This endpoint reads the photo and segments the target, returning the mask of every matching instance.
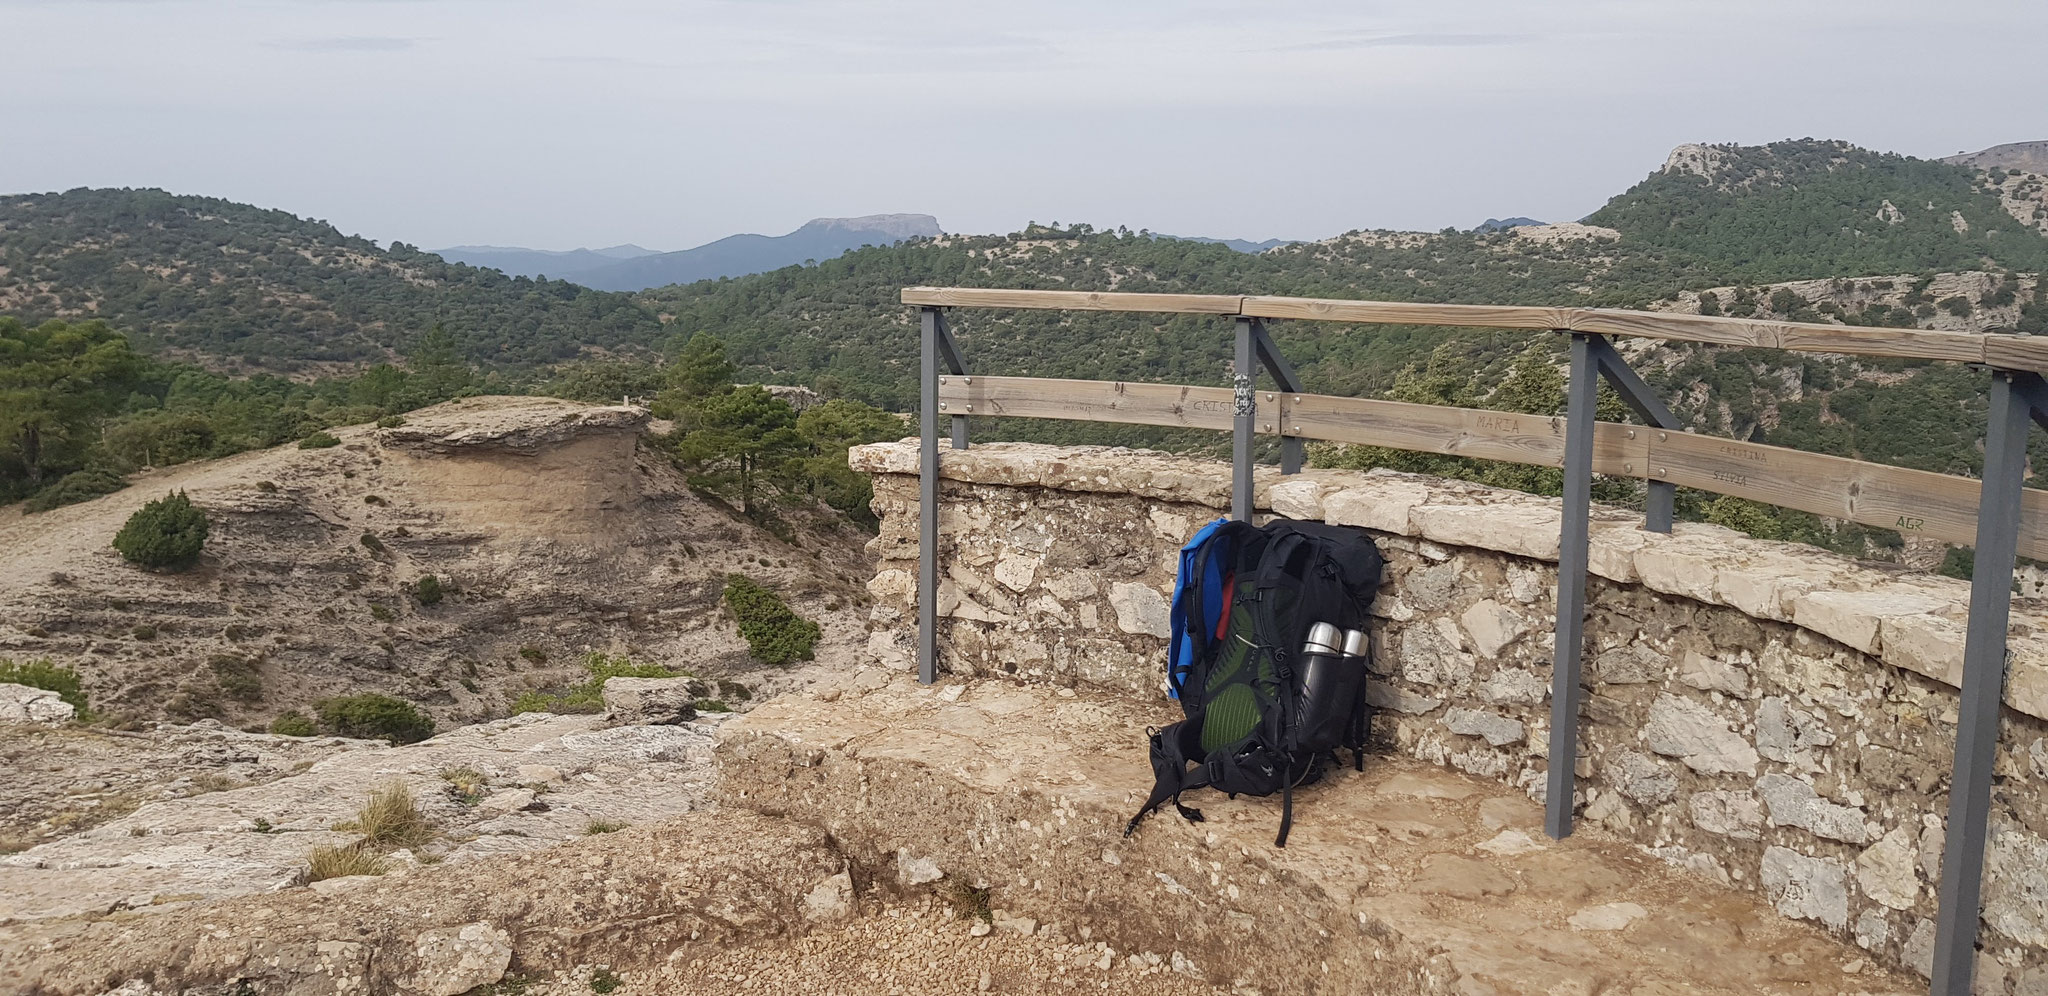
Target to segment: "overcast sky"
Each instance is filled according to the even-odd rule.
[[[779,235],[814,217],[922,211],[951,231],[996,232],[1053,220],[1211,236],[1315,238],[1354,228],[1467,228],[1492,215],[1574,220],[1652,171],[1676,143],[1820,136],[1926,157],[2048,136],[2041,68],[2048,4],[2037,0],[1515,0],[980,3],[967,0],[527,0],[0,0],[0,193],[134,185],[213,195],[327,219],[349,233],[434,247],[472,242],[563,248],[630,242],[673,250],[744,230]]]

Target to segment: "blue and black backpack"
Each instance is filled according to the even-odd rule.
[[[1301,686],[1296,668],[1311,627],[1322,621],[1342,630],[1363,630],[1383,572],[1383,557],[1362,530],[1284,519],[1260,527],[1222,519],[1204,526],[1182,549],[1172,605],[1167,677],[1169,693],[1181,702],[1186,720],[1149,733],[1154,791],[1124,831],[1129,836],[1143,818],[1169,799],[1188,821],[1202,822],[1202,813],[1179,802],[1182,792],[1206,786],[1234,795],[1283,795],[1283,816],[1275,846],[1284,846],[1292,824],[1292,788],[1317,781],[1339,747],[1348,749],[1360,770],[1369,719],[1364,656],[1347,660],[1341,679],[1309,691]]]

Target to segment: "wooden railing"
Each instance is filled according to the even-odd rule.
[[[2013,370],[2048,371],[2048,337],[1772,321],[1611,309],[1406,303],[1282,297],[913,287],[902,290],[902,303],[916,306],[1111,311],[1198,314],[1353,323],[1426,325],[1577,332],[1798,351],[1980,363]]]
[[[1300,469],[1303,440],[1313,439],[1562,468],[1563,484],[1545,829],[1560,838],[1573,829],[1578,730],[1584,693],[1581,677],[1591,475],[1597,473],[1644,480],[1646,529],[1670,530],[1673,490],[1679,485],[1976,547],[1937,922],[1932,993],[1959,996],[1970,992],[2004,674],[2014,556],[2048,559],[2048,492],[2022,487],[2029,421],[2048,426],[2048,337],[1783,322],[1604,309],[1401,303],[1281,297],[910,287],[901,300],[921,310],[922,354],[918,665],[921,681],[936,678],[939,419],[950,420],[953,448],[966,448],[971,416],[1073,419],[1232,431],[1232,515],[1250,517],[1255,436],[1281,437],[1283,473]],[[1608,343],[1608,336],[1983,365],[1989,372],[1989,403],[1981,481],[1690,433]],[[1570,334],[1571,370],[1564,416],[1530,415],[1308,394],[1263,325],[1269,319],[1513,329]],[[1228,316],[1235,323],[1234,383],[1224,387],[970,375],[943,316],[947,308],[1061,309]],[[1594,419],[1597,384],[1604,378],[1643,420],[1639,426]],[[1261,368],[1273,376],[1274,390],[1254,386]]]

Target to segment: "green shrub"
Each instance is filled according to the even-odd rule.
[[[386,550],[385,546],[374,533],[366,532],[360,536],[359,541],[362,546],[373,554],[381,554]]]
[[[616,832],[624,829],[629,825],[621,821],[594,819],[588,822],[585,829],[585,835],[597,835]]]
[[[314,721],[297,711],[288,711],[272,721],[269,728],[271,733],[279,735],[299,737],[313,736],[317,731]]]
[[[532,689],[523,693],[515,700],[512,709],[513,714],[528,712],[547,712],[561,714],[602,712],[603,708],[602,688],[606,680],[616,677],[641,678],[664,678],[680,676],[678,671],[659,665],[638,663],[625,655],[608,655],[601,652],[593,652],[586,656],[584,665],[590,676],[588,680],[556,693]]]
[[[192,504],[184,492],[180,491],[148,503],[131,516],[114,538],[112,544],[127,561],[151,570],[183,570],[197,562],[209,532],[209,525],[204,511]]]
[[[129,634],[138,641],[154,641],[158,635],[158,631],[155,626],[144,624],[133,626]]]
[[[535,646],[528,645],[520,648],[518,652],[520,657],[534,663],[545,663],[549,657],[544,651]]]
[[[392,622],[395,618],[395,613],[389,608],[379,603],[372,603],[369,608],[374,619],[381,622]]]
[[[304,450],[335,447],[342,441],[337,437],[323,430],[317,431],[299,441],[298,448]]]
[[[101,468],[89,468],[65,475],[56,482],[38,491],[24,503],[24,510],[31,514],[85,501],[125,489],[129,484],[122,476]]]
[[[431,736],[434,730],[434,721],[419,711],[412,703],[377,693],[364,693],[355,695],[328,698],[314,704],[320,727],[328,733],[350,737],[384,739],[394,744],[414,743]]]
[[[724,601],[734,612],[741,634],[745,638],[754,657],[766,664],[781,665],[810,658],[821,631],[816,623],[797,616],[780,596],[743,575],[729,574],[723,595]]]
[[[430,606],[436,604],[442,600],[444,596],[442,585],[436,576],[431,574],[420,577],[416,582],[414,588],[414,596],[422,606]]]
[[[400,415],[388,415],[378,419],[375,425],[379,428],[387,429],[400,427],[406,424],[406,419]]]
[[[241,702],[254,703],[262,700],[265,691],[259,661],[247,657],[231,654],[213,655],[209,664],[223,693]]]
[[[589,982],[592,992],[602,995],[614,992],[623,984],[623,980],[608,968],[599,968],[592,975]]]
[[[258,491],[266,493],[274,493],[279,490],[277,485],[273,481],[264,480],[256,482],[255,486]]]
[[[0,683],[12,683],[57,692],[61,700],[73,706],[76,718],[82,720],[89,717],[88,700],[82,688],[79,676],[73,668],[57,666],[47,658],[19,663],[0,657]]]

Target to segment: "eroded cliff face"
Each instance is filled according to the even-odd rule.
[[[1890,965],[1929,970],[1968,584],[1865,565],[1799,546],[1759,541],[1716,527],[1681,524],[1671,536],[1643,533],[1634,514],[1596,509],[1585,654],[1588,697],[1578,762],[1584,819],[1672,863],[1736,889],[1756,891],[1786,917],[1810,921]],[[1227,505],[1227,466],[1131,450],[993,443],[944,455],[939,559],[941,667],[957,675],[996,677],[1159,700],[1176,548]],[[1389,559],[1373,627],[1375,730],[1385,748],[1512,786],[1541,801],[1546,770],[1559,515],[1555,500],[1412,475],[1317,471],[1289,478],[1261,471],[1256,497],[1261,511],[1370,529]],[[1984,910],[1987,992],[2004,992],[2005,976],[2048,983],[2048,757],[2048,655],[2038,603],[2017,604]],[[883,517],[869,657],[889,669],[911,667],[917,510],[914,443],[857,448],[854,465],[877,474],[875,508]]]
[[[220,720],[236,726],[255,724],[328,695],[373,690],[417,701],[445,726],[503,716],[521,690],[580,679],[579,659],[589,648],[620,652],[713,676],[756,670],[718,600],[726,572],[744,572],[781,591],[798,611],[825,627],[819,654],[828,659],[862,636],[855,608],[867,570],[858,531],[827,516],[805,517],[790,544],[690,492],[681,476],[644,442],[645,410],[530,398],[474,398],[413,413],[401,427],[338,429],[341,446],[310,450],[285,447],[143,475],[125,492],[36,515],[5,514],[0,528],[0,657],[50,660],[79,669],[96,710],[139,719]],[[209,513],[212,531],[202,563],[189,573],[153,575],[125,563],[107,544],[135,508],[172,490],[184,490]],[[420,604],[413,585],[431,574],[448,593],[437,605]]]

